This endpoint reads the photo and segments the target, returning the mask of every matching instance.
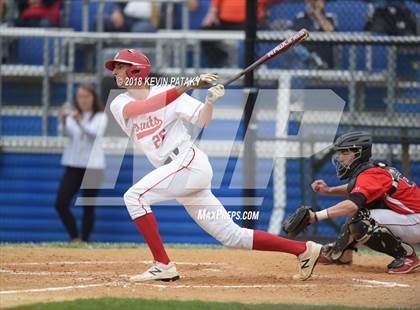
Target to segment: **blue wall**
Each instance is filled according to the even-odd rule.
[[[68,238],[54,208],[54,203],[63,169],[60,165],[60,154],[38,154],[0,153],[0,241],[38,241],[67,240]],[[154,206],[153,210],[158,220],[164,242],[189,243],[218,243],[210,237],[197,225],[191,220],[183,208],[175,203],[171,206],[161,205]],[[94,241],[113,242],[129,242],[142,241],[131,220],[124,205],[119,206],[96,206],[96,224],[90,240]],[[132,184],[133,156],[125,156],[117,182],[114,190],[101,190],[100,197],[122,197],[124,193]],[[260,209],[260,220],[257,226],[262,229],[266,229],[272,205],[272,191],[271,186],[267,189],[258,190],[257,194],[264,197],[264,202]],[[238,205],[226,208],[232,211],[241,211],[240,202],[241,193],[240,189],[228,189],[226,185],[214,191],[217,196],[224,197],[238,197]],[[215,172],[215,178],[223,179],[218,173],[223,173],[225,162],[217,159],[211,159]],[[151,167],[144,158],[140,158],[140,165],[145,168],[145,172],[150,171]],[[75,206],[71,208],[80,222],[82,208]],[[110,157],[106,159],[112,164],[117,158]],[[232,171],[233,167],[231,163],[228,169]]]
[[[68,239],[63,227],[53,207],[63,169],[60,165],[60,154],[38,154],[0,153],[0,240],[13,242],[28,241],[41,241],[64,240]],[[153,206],[153,210],[157,217],[164,242],[183,243],[218,243],[192,221],[182,207],[175,204],[170,206],[162,205]],[[125,206],[96,206],[96,223],[91,241],[114,242],[137,242],[142,240],[131,221]],[[226,162],[218,158],[211,158],[211,162],[214,169],[214,180],[223,180],[221,187],[213,190],[217,197],[238,197],[238,205],[226,207],[231,211],[240,211],[241,190],[237,188],[228,188],[227,181],[233,171],[236,158],[230,161],[225,171]],[[299,164],[298,160],[288,160],[287,165],[287,214],[301,203]],[[120,197],[132,185],[133,156],[125,156],[115,189],[111,190],[102,190],[99,196]],[[263,198],[263,204],[259,207],[260,215],[257,224],[257,228],[266,230],[272,210],[273,202],[272,178],[266,188],[257,190],[257,195]],[[328,163],[320,173],[326,181],[332,184],[336,183],[333,168]],[[334,229],[323,222],[318,228],[318,233],[325,236],[331,236],[335,234]],[[420,184],[420,163],[412,163],[412,173],[416,182]],[[319,204],[325,207],[339,200],[328,197],[319,197]],[[140,158],[140,163],[145,172],[150,171],[150,166],[144,158]],[[80,225],[81,208],[76,206],[72,208],[76,215]],[[269,160],[259,162],[264,166],[271,165]],[[237,161],[238,168],[242,170],[242,162]],[[111,164],[115,162],[115,158],[107,158]],[[257,173],[257,178],[263,177]]]

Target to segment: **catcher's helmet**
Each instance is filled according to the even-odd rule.
[[[115,63],[120,63],[131,64],[131,66],[126,72],[128,77],[138,78],[145,79],[147,78],[150,72],[151,68],[151,64],[148,58],[144,54],[137,50],[133,49],[123,49],[118,52],[112,60],[109,60],[104,64],[107,69],[112,71],[114,69]]]
[[[336,168],[337,177],[341,179],[346,179],[352,176],[353,173],[359,165],[365,162],[368,162],[371,156],[372,142],[372,138],[370,134],[366,132],[350,132],[340,136],[335,140],[334,145],[334,151],[347,150],[354,152],[355,156],[353,160],[350,163],[346,164],[340,162],[337,157],[337,154],[333,156],[333,163]]]

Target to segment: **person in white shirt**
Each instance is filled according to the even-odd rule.
[[[104,21],[104,30],[107,32],[137,32],[141,33],[146,32],[154,32],[157,30],[158,22],[158,16],[160,9],[159,5],[155,0],[143,1],[129,0],[124,3],[112,3],[111,12],[109,16],[105,16]]]
[[[138,50],[125,49],[118,52],[113,59],[106,62],[105,67],[112,72],[118,87],[128,89],[125,93],[119,95],[111,102],[110,109],[117,122],[126,134],[133,139],[134,147],[142,150],[155,168],[125,192],[124,201],[128,211],[137,228],[147,243],[154,259],[153,265],[146,272],[131,277],[130,281],[144,281],[153,280],[172,281],[180,279],[175,264],[171,262],[162,243],[155,218],[150,205],[163,201],[174,199],[181,203],[194,221],[208,233],[227,247],[251,249],[255,250],[284,252],[296,255],[298,259],[299,279],[304,280],[310,277],[321,251],[321,245],[310,241],[306,242],[291,240],[262,231],[243,228],[237,225],[228,214],[224,207],[211,191],[212,168],[206,154],[193,144],[191,137],[184,125],[184,120],[201,128],[209,126],[212,116],[214,102],[224,95],[224,87],[220,83],[209,88],[204,104],[184,93],[193,88],[199,88],[216,82],[217,74],[204,74],[177,87],[150,86],[146,81],[151,69],[150,60]],[[202,212],[216,216],[201,218]]]
[[[63,106],[60,111],[60,127],[63,134],[68,138],[68,142],[65,147],[61,162],[65,169],[63,176],[61,180],[55,203],[55,207],[67,231],[72,242],[88,241],[94,224],[94,207],[89,205],[83,206],[84,210],[81,231],[79,235],[75,219],[70,209],[70,205],[73,198],[80,189],[85,173],[89,173],[89,188],[82,190],[84,197],[96,197],[105,167],[105,156],[99,139],[103,136],[106,128],[107,118],[103,111],[103,107],[93,87],[89,85],[80,85],[77,90],[75,103],[73,104],[70,114],[66,105]]]

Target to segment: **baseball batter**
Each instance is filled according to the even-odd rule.
[[[154,259],[153,265],[143,273],[132,277],[131,281],[144,281],[153,280],[172,281],[180,279],[175,264],[171,262],[162,243],[155,218],[150,205],[166,200],[175,199],[182,204],[194,221],[208,233],[227,247],[290,253],[297,256],[299,273],[298,279],[304,280],[310,277],[321,251],[321,245],[310,241],[305,242],[291,240],[261,231],[242,228],[233,222],[220,202],[211,191],[212,169],[206,154],[194,145],[184,123],[186,121],[202,128],[209,126],[212,117],[213,103],[224,94],[224,86],[219,84],[208,89],[204,104],[184,93],[193,88],[199,88],[216,82],[217,74],[203,74],[196,78],[194,82],[175,87],[167,86],[150,86],[145,83],[139,83],[147,78],[151,69],[151,65],[147,57],[138,50],[125,49],[118,52],[113,59],[106,62],[105,67],[112,72],[118,87],[128,89],[112,101],[110,109],[117,122],[127,135],[133,137],[135,147],[141,149],[155,168],[129,189],[123,197],[129,213],[136,226],[148,245]],[[211,220],[198,218],[199,211],[204,209],[211,214],[221,215]]]

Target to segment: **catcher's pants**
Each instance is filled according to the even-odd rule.
[[[150,206],[163,201],[175,199],[184,206],[186,210],[196,223],[208,233],[224,245],[230,247],[252,249],[253,237],[253,231],[249,229],[243,228],[234,223],[223,206],[210,190],[213,173],[207,155],[195,146],[193,146],[182,151],[168,164],[157,168],[145,176],[128,190],[124,196],[124,200],[130,215],[133,220],[152,211]]]
[[[401,240],[407,243],[412,244],[420,243],[420,213],[406,215],[400,214],[391,210],[385,209],[374,209],[370,211],[370,215],[378,224],[378,225],[387,227],[393,234],[401,238]]]

